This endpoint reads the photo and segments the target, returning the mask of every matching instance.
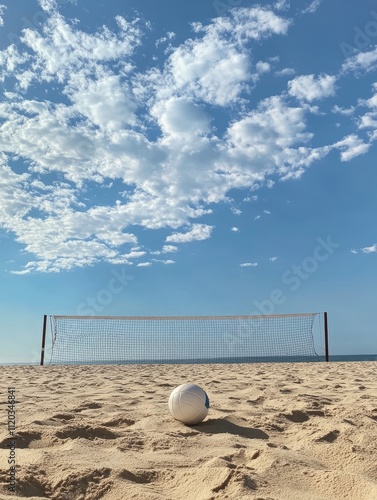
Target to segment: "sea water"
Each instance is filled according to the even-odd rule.
[[[257,363],[298,362],[316,362],[314,361],[325,362],[325,356],[312,357],[300,356],[293,360],[292,357],[275,357],[249,357],[227,358],[186,359],[168,359],[162,360],[160,359],[116,361],[118,360],[102,362],[104,361],[86,361],[82,363],[76,362],[73,363],[69,361],[59,364],[91,364],[95,365],[100,364],[120,364],[124,365],[131,364],[200,364],[223,363]],[[377,354],[359,354],[357,355],[329,355],[329,362],[352,362],[377,361]],[[35,365],[39,365],[39,363],[34,363],[20,362],[18,363],[0,363],[0,366]],[[45,365],[49,364],[48,360],[46,360]]]

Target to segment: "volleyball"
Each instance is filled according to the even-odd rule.
[[[209,407],[209,398],[205,391],[198,385],[190,383],[186,383],[175,388],[170,395],[169,400],[169,410],[172,416],[177,420],[187,425],[194,425],[202,422],[208,413]]]

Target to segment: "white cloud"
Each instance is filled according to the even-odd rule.
[[[149,252],[154,255],[159,255],[169,253],[174,253],[178,251],[178,247],[173,245],[163,245],[162,250],[158,251],[155,251]]]
[[[1,4],[0,7],[0,27],[4,25],[4,22],[3,15],[7,7],[6,5]]]
[[[372,144],[365,143],[364,141],[354,134],[352,134],[333,144],[331,148],[340,149],[341,153],[341,161],[348,161],[362,154],[365,154],[370,148]]]
[[[138,267],[149,267],[153,264],[150,262],[142,262],[140,263],[139,263],[135,266]]]
[[[300,100],[307,101],[319,100],[327,97],[335,95],[335,89],[336,77],[331,75],[324,74],[317,78],[312,74],[310,75],[301,75],[288,82],[288,91],[290,95],[295,97]]]
[[[138,240],[132,233],[122,232],[122,226],[117,223],[106,210],[99,211],[95,209],[85,212],[72,210],[74,206],[80,208],[82,204],[77,201],[75,190],[65,183],[55,183],[51,186],[46,186],[42,182],[30,181],[30,174],[15,174],[8,166],[3,164],[0,168],[0,173],[2,180],[0,187],[0,209],[2,226],[6,229],[15,233],[17,241],[25,246],[26,251],[40,258],[40,261],[32,261],[27,267],[27,272],[38,271],[46,272],[90,265],[103,259],[112,260],[119,254],[117,247],[130,243],[134,243]],[[32,209],[40,212],[40,217],[32,217],[28,216]],[[49,215],[42,219],[44,213]]]
[[[258,61],[256,64],[256,69],[259,74],[267,73],[271,71],[271,66],[268,62],[262,61]]]
[[[274,34],[286,34],[290,24],[290,21],[277,15],[272,11],[267,8],[258,6],[254,7],[249,7],[232,9],[228,18],[216,18],[213,23],[204,28],[201,24],[197,24],[197,31],[203,30],[208,34],[216,33],[219,34],[232,34],[238,42],[248,39],[257,40],[269,37]]]
[[[291,76],[295,74],[297,72],[292,68],[288,67],[274,72],[274,76],[280,77],[287,76]]]
[[[372,129],[371,135],[371,139],[374,140],[376,139],[377,121],[377,110],[374,111],[370,112],[369,112],[360,117],[359,124],[359,128],[362,129]]]
[[[274,5],[275,9],[280,10],[288,10],[290,7],[290,0],[277,0],[275,4]]]
[[[184,243],[194,241],[199,241],[208,239],[211,236],[214,226],[210,226],[205,224],[193,224],[191,230],[185,233],[175,233],[171,235],[166,238],[166,242],[179,243]]]
[[[173,245],[164,245],[162,249],[162,252],[165,253],[174,253],[178,251],[178,247],[177,247]]]
[[[94,81],[88,80],[85,75],[80,75],[76,78],[72,77],[71,82],[66,92],[70,97],[73,104],[72,111],[84,116],[94,125],[106,129],[110,132],[118,130],[130,124],[134,124],[136,120],[135,117],[136,103],[127,84],[123,82],[119,75],[105,74]],[[107,96],[106,100],[103,100],[103,96]]]
[[[346,59],[342,66],[342,72],[347,72],[351,71],[355,72],[362,71],[372,71],[376,68],[377,64],[377,46],[372,50],[368,51],[359,53]]]
[[[232,44],[222,41],[217,49],[212,45],[204,41],[186,45],[175,50],[170,59],[170,71],[176,88],[183,92],[191,94],[207,103],[225,106],[237,100],[240,94],[246,87],[251,75],[251,69],[249,59],[247,55],[236,51]],[[222,77],[218,78],[221,73]]]
[[[354,113],[355,109],[354,105],[348,108],[344,108],[337,105],[335,105],[334,107],[333,105],[332,112],[335,113],[340,114],[346,116],[350,116]]]
[[[167,32],[166,36],[159,38],[161,39],[156,40],[155,45],[157,47],[162,44],[175,38],[176,36],[177,35],[173,32]]]
[[[257,110],[251,112],[239,121],[234,122],[228,130],[229,138],[234,151],[241,151],[251,157],[259,157],[270,156],[271,152],[274,148],[276,153],[283,148],[293,146],[295,143],[308,141],[312,136],[305,131],[305,111],[299,107],[288,107],[281,97],[275,96],[266,99],[260,103]]]
[[[170,259],[165,260],[157,259],[152,259],[153,261],[164,264],[164,265],[168,265],[175,264],[175,261]]]
[[[231,207],[230,209],[233,214],[239,216],[242,214],[242,211],[239,209],[235,207]]]
[[[18,47],[14,45],[0,52],[0,79],[6,83],[0,106],[0,176],[0,226],[12,234],[30,257],[30,262],[18,273],[53,272],[104,262],[129,265],[148,254],[159,255],[176,252],[178,248],[171,244],[151,253],[143,244],[139,249],[135,227],[147,230],[163,229],[170,231],[165,243],[176,243],[205,240],[211,237],[214,226],[201,223],[200,218],[212,216],[215,203],[227,201],[229,190],[272,187],[271,174],[276,179],[298,178],[313,163],[335,148],[341,150],[342,160],[361,153],[367,145],[350,136],[332,146],[311,148],[312,135],[307,125],[307,116],[315,111],[305,104],[291,105],[285,92],[250,105],[244,97],[262,74],[271,70],[272,58],[254,63],[251,42],[287,33],[289,21],[262,7],[232,9],[227,17],[215,19],[206,26],[195,24],[193,37],[170,49],[164,64],[140,74],[133,65],[133,58],[142,42],[142,21],[133,22],[117,16],[114,32],[105,27],[88,34],[58,13],[54,0],[40,0],[48,21],[39,30],[27,29]],[[325,85],[326,77],[310,81],[312,88],[309,99],[329,93],[330,84]],[[220,117],[222,128],[217,131],[215,120]],[[139,262],[145,268],[151,262]],[[245,199],[256,201],[257,195]],[[18,84],[7,85],[8,79]],[[279,2],[282,9],[288,2]]]
[[[248,262],[244,263],[242,263],[241,262],[240,267],[257,267],[258,265],[258,263],[254,262]]]
[[[231,230],[233,232],[239,232],[240,231],[239,228],[235,227],[232,227]]]
[[[269,259],[271,262],[275,262],[278,258],[277,256],[272,256],[274,257],[270,257]]]
[[[129,23],[122,16],[117,16],[118,33],[111,32],[108,28],[103,28],[96,33],[89,34],[74,28],[73,24],[69,24],[58,12],[52,11],[44,26],[42,34],[30,28],[25,29],[22,40],[35,55],[31,71],[26,76],[22,74],[16,75],[23,87],[27,88],[33,80],[50,82],[56,79],[61,83],[84,72],[86,75],[90,75],[90,70],[103,69],[97,64],[108,63],[117,59],[124,58],[127,62],[127,56],[131,55],[140,42],[142,31],[133,23]],[[123,69],[129,69],[126,63]]]
[[[26,173],[22,174],[16,174],[6,163],[5,155],[1,154],[0,157],[0,176],[1,180],[0,187],[0,206],[3,224],[7,224],[11,225],[15,217],[21,218],[27,215],[33,207],[33,195],[26,188],[27,184],[30,180],[30,175]]]
[[[142,251],[133,249],[129,253],[121,255],[128,260],[131,259],[139,258],[145,255],[146,253],[146,251]]]
[[[258,195],[253,195],[252,197],[248,196],[243,199],[244,202],[249,202],[254,201],[254,202],[258,200]]]
[[[203,108],[183,98],[175,98],[173,97],[165,101],[160,101],[152,108],[151,112],[158,122],[165,137],[169,138],[173,141],[178,141],[183,145],[192,143],[201,136],[206,136],[210,130],[210,117],[204,112]]]
[[[278,172],[283,179],[300,177],[308,166],[314,161],[319,159],[328,153],[328,147],[313,149],[304,146],[313,136],[306,129],[305,117],[307,110],[300,106],[294,107],[289,107],[281,96],[273,96],[262,101],[256,110],[249,113],[243,118],[233,123],[228,130],[228,153],[232,161],[237,165],[238,179],[245,186],[253,186],[258,179],[263,180],[269,173]]]
[[[272,213],[268,210],[263,210],[263,213],[269,215]]]
[[[302,10],[303,15],[308,13],[311,14],[317,11],[319,7],[323,0],[313,0],[307,7]]]
[[[275,35],[283,35],[288,31],[289,21],[262,7],[231,9],[228,17],[219,17],[206,26],[199,23],[194,24],[194,29],[198,36],[190,39],[173,49],[162,74],[152,71],[144,81],[143,85],[151,85],[157,87],[159,100],[163,100],[178,95],[199,99],[206,103],[221,106],[227,106],[238,101],[241,93],[249,88],[249,83],[252,79],[252,68],[250,54],[246,46],[250,40],[258,40]],[[268,71],[268,63],[259,62],[256,68],[257,73]]]
[[[6,77],[18,71],[19,67],[26,63],[29,59],[29,56],[25,53],[20,53],[17,49],[17,47],[13,44],[0,51],[0,81],[4,82]],[[4,94],[10,98],[17,95],[16,94],[9,92],[8,93],[5,89]]]
[[[373,245],[365,247],[358,249],[351,249],[350,252],[355,255],[359,253],[359,249],[362,253],[369,254],[377,253],[377,243],[373,244]]]
[[[377,85],[376,82],[373,86],[374,93],[371,98],[362,103],[371,109],[361,117],[359,121],[359,129],[370,129],[369,134],[371,140],[377,140]]]
[[[369,254],[372,253],[377,253],[377,243],[374,244],[368,247],[365,247],[361,249],[363,253]]]
[[[56,10],[58,6],[58,1],[60,0],[38,0],[38,2],[43,10],[50,13]]]

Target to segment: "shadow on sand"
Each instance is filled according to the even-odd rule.
[[[244,437],[251,439],[269,439],[269,436],[263,431],[258,429],[247,427],[242,426],[225,418],[216,418],[214,419],[209,419],[196,426],[193,426],[197,431],[205,433],[214,434],[227,433]]]

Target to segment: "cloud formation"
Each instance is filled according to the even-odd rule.
[[[324,74],[316,78],[312,73],[311,75],[302,75],[295,78],[288,83],[288,91],[290,95],[302,101],[312,102],[314,100],[319,100],[334,95],[336,90],[335,86],[336,80],[336,76]]]
[[[372,253],[377,253],[377,245],[376,243],[368,247],[365,247],[361,249],[363,253],[369,254]]]
[[[264,184],[271,187],[276,180],[298,179],[314,163],[335,149],[340,151],[341,159],[347,161],[367,151],[370,145],[355,133],[339,139],[334,144],[312,145],[314,134],[307,124],[314,110],[306,103],[335,96],[337,77],[329,75],[300,75],[287,83],[280,79],[281,92],[255,102],[249,99],[258,83],[268,75],[278,58],[262,61],[252,55],[254,47],[268,38],[286,36],[293,22],[265,7],[235,8],[205,25],[195,22],[190,38],[162,53],[159,63],[144,71],[138,70],[137,62],[147,26],[140,21],[116,17],[116,28],[103,27],[91,33],[85,32],[73,21],[66,20],[58,11],[58,3],[51,0],[40,0],[47,20],[40,30],[28,28],[24,30],[19,46],[11,45],[0,52],[0,77],[5,89],[0,106],[0,227],[14,235],[31,259],[15,273],[55,272],[93,265],[99,261],[148,267],[152,263],[146,256],[176,252],[179,244],[209,239],[215,227],[208,222],[218,203],[229,201],[229,191],[236,189],[255,189]],[[367,103],[371,110],[361,118],[357,129],[368,128],[371,142],[375,137],[375,95]],[[160,249],[150,249],[142,243],[143,229],[151,231],[165,230]],[[343,68],[370,67],[374,57],[371,53],[366,60],[351,58]],[[275,75],[285,76],[294,74],[296,69],[283,67],[275,70]],[[280,1],[277,6],[283,12],[289,3]]]
[[[184,233],[174,233],[166,238],[166,242],[179,243],[185,243],[195,241],[200,241],[208,239],[212,235],[213,226],[202,224],[193,224],[191,228],[188,232]]]
[[[4,22],[3,15],[6,9],[6,6],[2,4],[0,4],[0,27],[4,25]]]
[[[302,13],[305,14],[311,14],[315,13],[318,9],[323,0],[313,0],[309,5],[302,10]]]
[[[351,72],[370,71],[374,70],[377,66],[377,45],[374,49],[364,52],[360,52],[353,56],[347,58],[342,66],[342,70],[344,73]]]

